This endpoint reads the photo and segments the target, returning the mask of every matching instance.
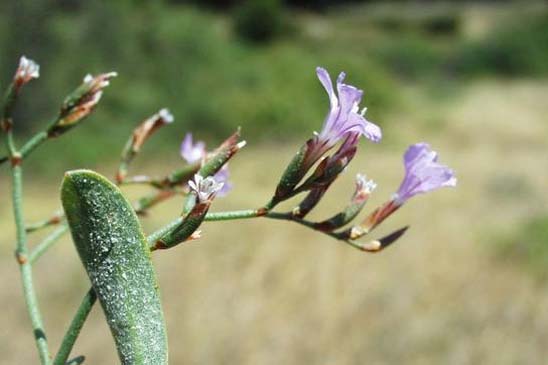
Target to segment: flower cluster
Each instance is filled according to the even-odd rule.
[[[359,141],[362,136],[373,142],[379,142],[382,138],[381,128],[364,118],[366,107],[360,111],[360,103],[364,92],[354,86],[343,83],[346,73],[340,73],[336,82],[336,92],[328,72],[319,66],[316,71],[319,80],[328,94],[330,107],[321,131],[306,142],[290,163],[279,182],[275,193],[267,208],[271,209],[280,202],[288,199],[302,192],[309,192],[298,206],[290,212],[294,219],[301,220],[317,205],[336,178],[343,172],[357,152]],[[398,190],[391,199],[372,212],[362,223],[340,232],[332,232],[336,229],[340,228],[356,217],[365,204],[376,185],[373,181],[365,179],[365,175],[357,175],[356,190],[349,204],[343,211],[324,221],[311,224],[317,229],[329,232],[335,237],[346,240],[354,240],[367,234],[414,195],[435,190],[442,187],[456,186],[456,178],[453,171],[447,167],[438,163],[436,154],[427,143],[418,143],[409,147],[404,156],[405,176]],[[371,246],[362,245],[358,248],[379,250],[402,235],[406,229],[402,229]],[[332,155],[328,152],[338,145],[338,149]],[[309,172],[317,162],[315,169],[309,175]],[[302,181],[308,173],[309,178]]]

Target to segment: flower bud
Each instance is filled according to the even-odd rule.
[[[379,239],[366,242],[347,241],[350,245],[363,251],[374,253],[378,252],[384,249],[395,242],[397,240],[406,232],[409,226],[404,227],[399,229]]]
[[[191,192],[195,197],[194,204],[188,213],[179,225],[159,239],[155,244],[152,249],[165,249],[170,248],[180,243],[190,239],[195,239],[200,236],[195,233],[203,221],[212,201],[221,188],[222,189],[223,183],[219,183],[212,177],[203,178],[201,175],[196,174],[193,180],[188,182]]]
[[[357,151],[357,145],[359,141],[359,133],[352,133],[348,135],[343,143],[336,152],[332,155],[323,159],[318,165],[312,174],[298,189],[298,191],[303,191],[322,186],[329,185],[337,178],[339,174],[343,172],[355,155]]]
[[[367,234],[373,230],[377,226],[381,223],[389,216],[397,210],[400,206],[394,200],[390,200],[379,207],[366,217],[364,221],[359,225],[353,227],[345,232],[349,239],[356,239],[361,237]]]
[[[31,80],[39,77],[39,65],[33,61],[23,56],[20,59],[18,67],[14,75],[13,81],[9,87],[6,95],[0,120],[0,129],[5,132],[7,132],[11,130],[13,126],[12,116],[20,89],[25,84],[31,81]],[[8,159],[0,159],[0,163],[6,160]]]
[[[372,191],[376,188],[376,184],[371,180],[367,180],[365,175],[358,174],[356,178],[356,188],[349,204],[343,211],[324,221],[320,222],[315,225],[316,228],[323,231],[329,232],[341,227],[351,222],[361,211],[365,205]]]
[[[174,119],[172,114],[165,108],[143,121],[139,126],[135,128],[130,138],[126,144],[122,153],[121,162],[116,178],[117,182],[121,183],[127,175],[128,166],[140,150],[142,146],[146,141],[156,130],[165,125],[173,122]]]
[[[214,151],[207,155],[204,163],[198,172],[199,175],[206,177],[214,175],[221,170],[226,163],[242,148],[246,145],[246,141],[239,141],[240,135],[240,131],[238,130],[226,140]]]
[[[108,73],[102,74],[95,76],[87,75],[80,86],[64,100],[60,113],[56,121],[48,128],[48,136],[55,137],[61,135],[76,125],[91,113],[101,98],[104,88],[109,85],[110,79],[118,75],[115,71]]]
[[[20,59],[18,67],[14,76],[13,83],[14,87],[18,92],[19,88],[30,81],[39,77],[39,65],[32,60],[22,56]]]
[[[330,184],[312,188],[307,195],[299,205],[299,206],[293,209],[292,214],[295,217],[300,218],[304,218],[319,202],[325,193],[329,189]]]

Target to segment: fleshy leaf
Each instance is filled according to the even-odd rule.
[[[156,277],[150,258],[150,251],[136,215],[130,204],[117,187],[102,176],[94,172],[86,170],[78,170],[66,173],[61,190],[62,202],[77,250],[100,302],[114,338],[122,365],[158,365],[167,364],[167,337]]]

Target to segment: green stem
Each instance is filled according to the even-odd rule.
[[[29,139],[20,149],[19,153],[22,159],[26,158],[32,151],[49,138],[47,132],[43,131],[38,133]],[[7,145],[11,156],[15,153],[15,148],[11,131],[6,135]],[[5,156],[0,158],[0,165],[5,162],[9,160],[9,156]]]
[[[12,197],[14,213],[14,218],[16,226],[17,234],[16,256],[20,265],[20,269],[23,287],[24,296],[27,308],[33,329],[36,345],[39,353],[41,364],[46,365],[50,364],[50,358],[48,346],[37,298],[34,287],[32,275],[32,266],[28,258],[28,250],[26,242],[26,233],[24,223],[22,203],[22,170],[20,165],[16,165],[12,167],[12,176],[13,192]]]
[[[61,211],[59,211],[49,218],[48,219],[37,222],[31,224],[27,224],[25,227],[27,233],[31,233],[40,230],[44,228],[62,223],[64,217],[64,213]]]
[[[59,349],[53,361],[53,365],[65,365],[74,345],[75,342],[92,308],[97,299],[97,297],[93,289],[90,289],[84,297],[63,339]]]
[[[45,141],[49,138],[47,131],[43,131],[38,133],[29,139],[21,148],[20,153],[23,159],[26,157],[35,149]]]
[[[6,134],[5,139],[9,156],[6,158],[1,159],[4,161],[8,161],[10,156],[12,158],[18,154],[17,153],[16,148],[13,137],[13,124],[12,115],[17,99],[18,89],[12,83],[8,89],[5,97],[3,106],[1,126]]]
[[[285,220],[292,221],[312,229],[323,233],[329,236],[338,240],[343,239],[339,235],[333,232],[322,231],[317,229],[316,223],[300,218],[294,216],[290,213],[286,213],[268,212],[265,217],[273,219],[281,220]],[[352,242],[346,240],[342,240],[345,242],[353,246]]]
[[[221,212],[209,213],[205,215],[204,221],[221,221],[241,219],[253,218],[261,216],[260,211],[253,209],[244,210]],[[178,217],[163,227],[154,232],[147,236],[147,240],[150,245],[154,245],[157,240],[176,227],[182,222],[183,217]]]
[[[29,255],[29,262],[32,264],[48,250],[53,244],[57,242],[60,238],[68,229],[68,225],[65,224],[60,227],[49,235],[40,243],[36,247]]]
[[[248,210],[229,211],[225,212],[215,212],[206,214],[204,221],[220,221],[240,219],[254,218],[258,217],[262,215],[260,210],[254,209],[250,209]]]

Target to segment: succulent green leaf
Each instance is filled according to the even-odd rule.
[[[167,364],[167,339],[165,325],[155,273],[150,258],[150,251],[136,215],[130,204],[117,187],[102,176],[92,171],[79,170],[66,173],[62,186],[61,196],[63,205],[76,247],[102,307],[114,338],[122,365],[158,365]]]

